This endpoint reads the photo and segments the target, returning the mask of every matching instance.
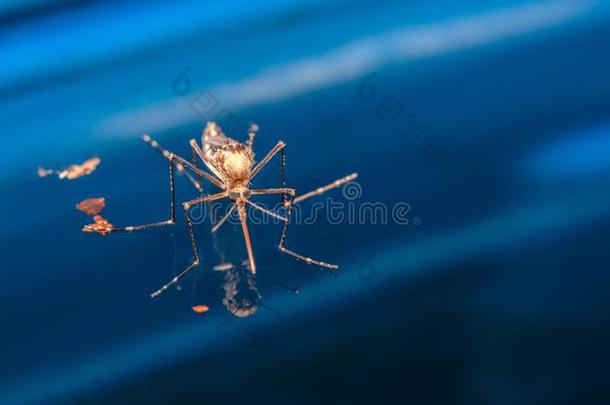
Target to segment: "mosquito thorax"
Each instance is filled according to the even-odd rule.
[[[233,143],[223,147],[216,156],[216,158],[221,168],[228,180],[243,180],[247,179],[250,173],[252,162],[252,153],[246,146],[240,143]]]
[[[202,138],[203,148],[203,152],[209,163],[208,167],[227,184],[239,184],[245,182],[249,179],[254,157],[251,147],[248,145],[227,137],[222,131],[220,127],[213,123],[209,123],[205,129]]]

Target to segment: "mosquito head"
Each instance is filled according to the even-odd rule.
[[[244,186],[240,186],[229,190],[229,198],[234,201],[238,200],[242,201],[249,200],[251,195],[251,194],[250,190],[246,187]]]

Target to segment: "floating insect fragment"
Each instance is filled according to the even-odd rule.
[[[96,232],[101,235],[106,235],[110,233],[114,229],[113,225],[100,215],[96,215],[93,217],[94,223],[83,226],[82,231],[85,232]]]
[[[82,231],[85,232],[95,232],[101,235],[106,235],[113,231],[120,230],[121,229],[114,228],[112,224],[108,222],[105,218],[98,214],[105,208],[105,198],[102,197],[98,198],[89,198],[82,201],[76,205],[76,208],[88,215],[93,215],[94,223],[83,226]]]
[[[98,198],[89,198],[82,201],[76,205],[76,208],[81,211],[88,215],[96,215],[100,213],[104,209],[105,205],[105,198],[102,197]]]
[[[55,170],[42,168],[43,167],[38,167],[37,171],[39,177],[45,177],[56,172]]]
[[[194,305],[196,306],[192,306],[192,310],[197,313],[204,313],[209,311],[209,307],[205,305]]]
[[[59,179],[64,179],[73,180],[83,176],[88,175],[95,171],[97,167],[101,161],[99,157],[94,157],[78,165],[72,165],[65,169],[61,170],[48,169],[40,167],[38,169],[38,177],[45,177],[51,174],[56,174]]]

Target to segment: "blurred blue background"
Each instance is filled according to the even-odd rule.
[[[570,0],[325,1],[131,2],[81,0],[5,1],[0,6],[0,122],[3,144],[0,198],[3,227],[0,237],[0,403],[119,402],[275,403],[362,402],[449,404],[608,403],[610,399],[610,275],[608,269],[610,238],[610,4],[606,1]],[[277,253],[279,225],[250,227],[260,274],[272,282],[258,282],[263,304],[252,318],[231,318],[221,304],[222,280],[210,269],[223,260],[238,262],[244,257],[240,228],[227,224],[215,239],[209,235],[209,221],[195,227],[203,265],[176,288],[153,300],[147,297],[192,260],[184,218],[179,209],[176,227],[102,237],[80,232],[89,219],[73,206],[84,198],[104,196],[108,203],[103,215],[117,225],[138,224],[167,218],[167,161],[139,140],[140,133],[149,133],[170,149],[189,158],[188,139],[199,136],[206,120],[219,120],[233,138],[244,139],[248,122],[261,126],[254,146],[259,157],[281,139],[287,143],[288,184],[304,192],[355,170],[363,194],[351,203],[409,204],[408,224],[330,223],[322,217],[318,223],[291,227],[288,247],[341,265],[338,278]],[[103,160],[94,174],[72,181],[36,177],[37,166],[60,168],[96,156]],[[178,202],[197,195],[183,176],[176,178]],[[266,169],[257,186],[277,186],[277,161]],[[190,305],[205,303],[212,309],[204,314],[193,313]],[[274,282],[300,287],[298,296],[275,286]],[[328,195],[344,202],[340,190]]]

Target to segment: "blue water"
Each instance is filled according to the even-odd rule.
[[[0,403],[118,402],[277,403],[347,402],[509,404],[518,403],[607,403],[610,392],[608,338],[610,276],[607,272],[610,212],[610,9],[604,1],[519,1],[369,2],[340,0],[329,2],[280,1],[216,3],[28,2],[0,7],[0,126],[5,147],[0,182],[2,224],[0,273]],[[148,132],[170,150],[190,158],[188,139],[199,137],[207,119],[231,126],[230,136],[243,140],[248,122],[260,125],[254,150],[260,158],[280,139],[286,142],[288,184],[302,193],[357,170],[358,198],[347,200],[343,189],[302,204],[304,212],[327,197],[357,209],[374,202],[389,210],[408,203],[407,223],[344,220],[332,225],[328,218],[290,227],[287,247],[342,266],[336,276],[278,253],[280,225],[250,226],[258,268],[259,308],[252,317],[234,318],[223,305],[223,276],[212,267],[227,260],[239,267],[246,257],[240,226],[227,223],[214,238],[208,221],[195,226],[202,266],[155,300],[148,296],[190,263],[192,252],[181,206],[174,227],[104,237],[80,232],[90,219],[73,207],[86,197],[106,197],[105,217],[118,226],[164,220],[168,214],[167,161],[138,138]],[[36,177],[37,166],[60,168],[98,155],[102,162],[94,173],[73,181]],[[256,187],[279,186],[279,161],[272,161],[255,182]],[[181,202],[198,196],[184,176],[176,176],[176,201]],[[197,315],[191,305],[208,304],[209,312]],[[213,111],[202,107],[207,99],[217,106]],[[297,295],[277,284],[300,289]]]

